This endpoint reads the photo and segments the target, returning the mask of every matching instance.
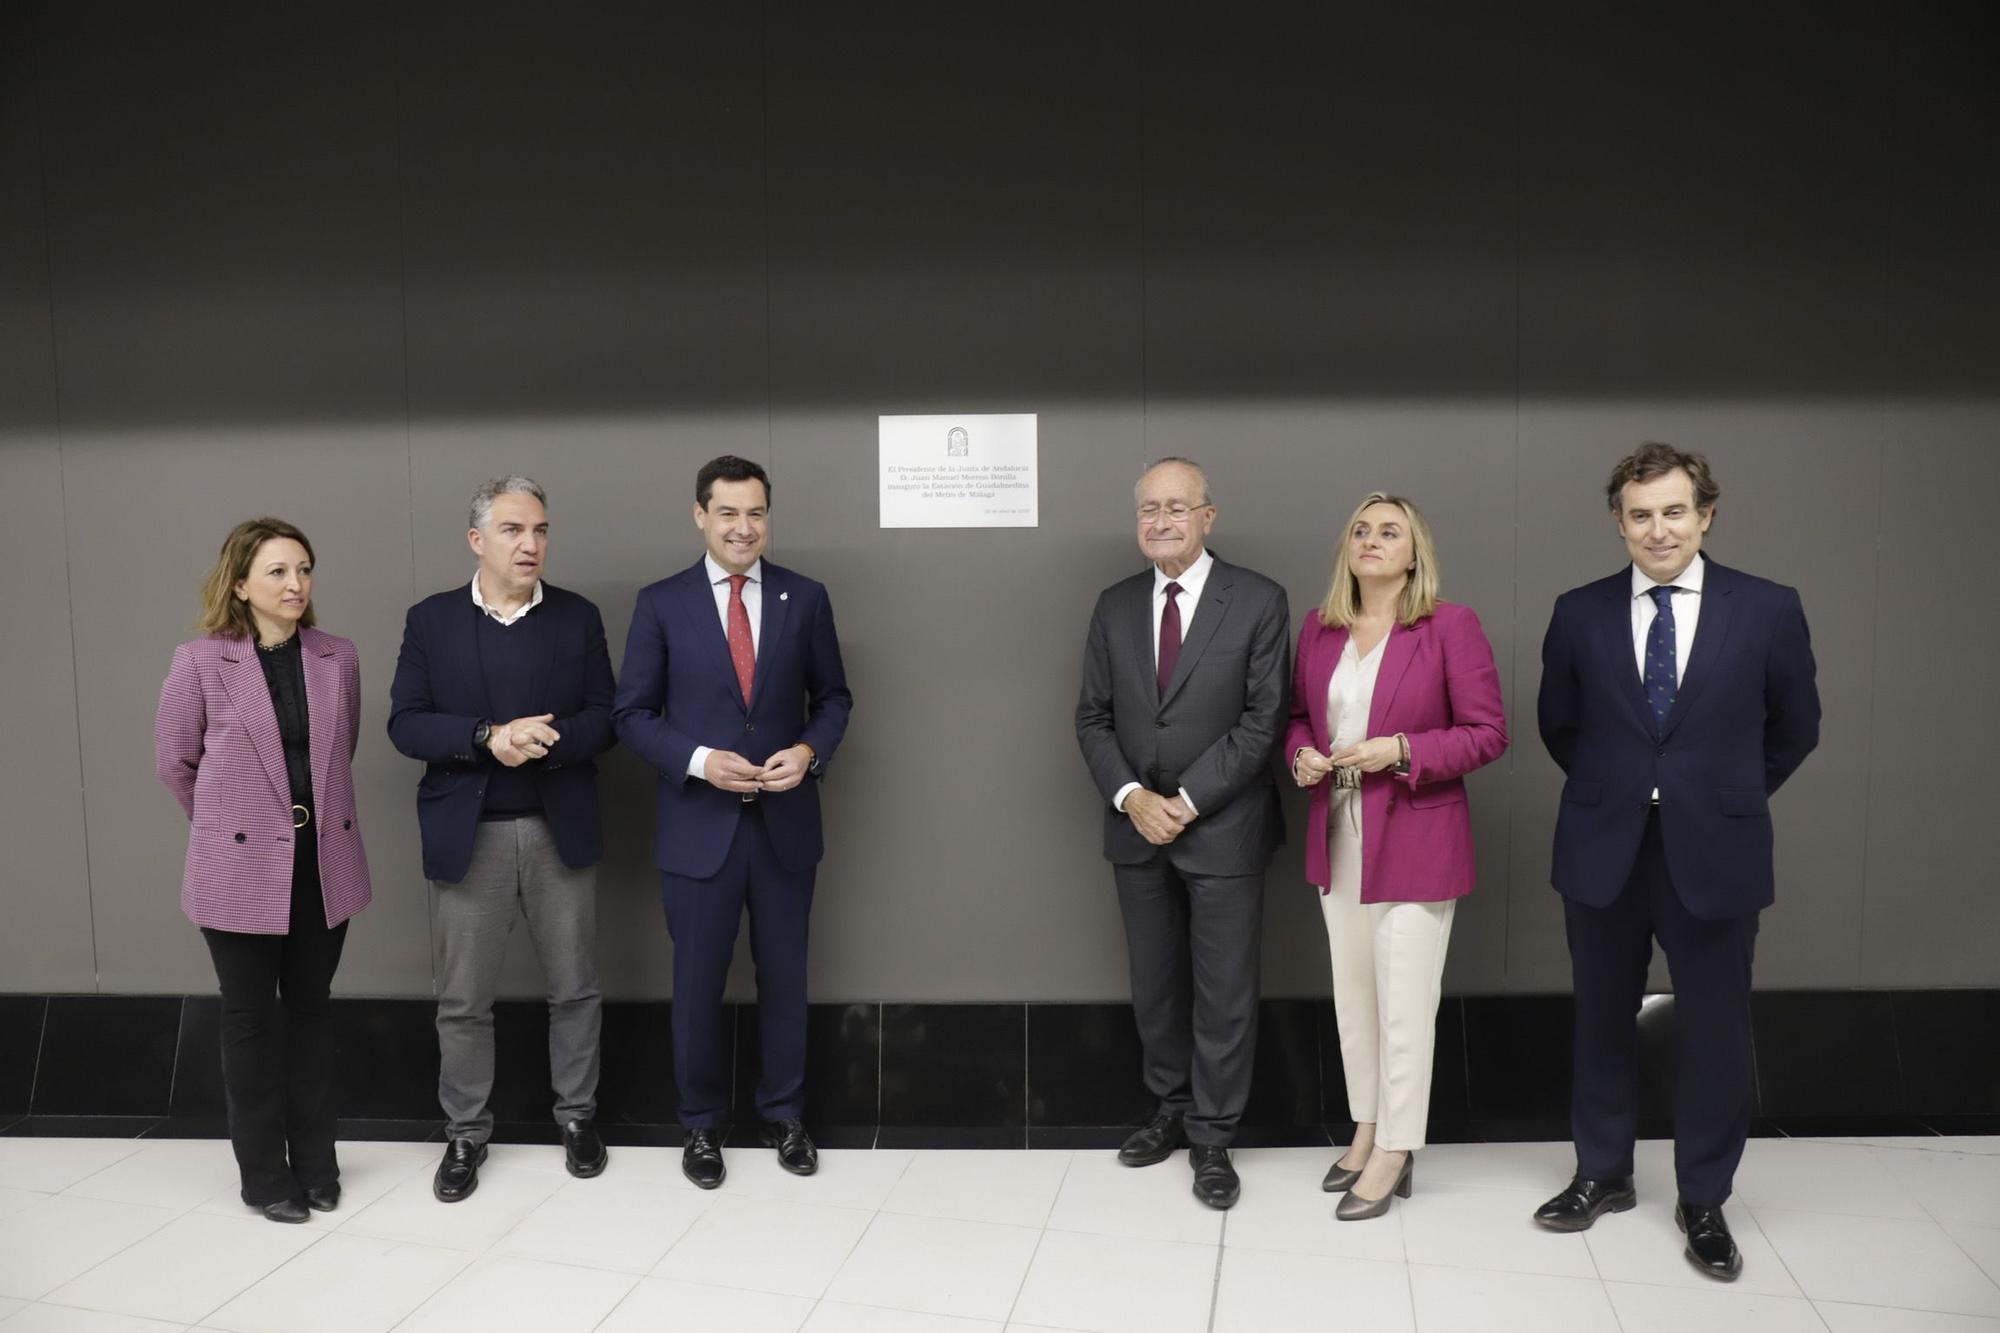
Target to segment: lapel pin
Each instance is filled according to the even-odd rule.
[[[782,602],[788,600],[789,595],[788,591],[784,592],[781,592],[778,600]]]

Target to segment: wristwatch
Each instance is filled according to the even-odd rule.
[[[482,719],[477,724],[473,733],[473,744],[475,749],[486,747],[492,730],[492,724],[487,720]]]
[[[1411,753],[1407,736],[1403,733],[1397,733],[1395,737],[1399,745],[1400,755],[1398,760],[1393,767],[1393,772],[1399,776],[1409,776],[1411,764]]]

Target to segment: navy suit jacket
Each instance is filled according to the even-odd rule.
[[[816,754],[812,776],[788,792],[760,794],[759,800],[774,852],[787,868],[800,871],[817,864],[824,854],[818,784],[843,737],[852,706],[825,586],[765,559],[762,571],[761,623],[751,699],[742,698],[704,561],[639,591],[628,639],[614,717],[619,737],[659,773],[655,859],[659,869],[686,878],[707,879],[721,870],[744,805],[739,795],[687,775],[689,760],[699,745],[733,752],[758,765],[803,740]]]
[[[427,763],[417,791],[424,874],[435,881],[458,882],[468,870],[488,778],[499,762],[472,741],[478,722],[507,723],[491,713],[479,647],[478,620],[484,613],[473,603],[467,584],[427,597],[409,610],[392,689],[388,731],[398,751]],[[546,820],[564,864],[576,869],[597,863],[604,853],[594,759],[616,742],[611,718],[614,684],[601,616],[592,601],[543,581],[543,602],[529,614],[537,620],[533,693],[537,712],[552,713],[559,739],[546,756],[524,766],[535,776]]]
[[[1722,919],[1761,910],[1775,899],[1769,799],[1817,744],[1821,712],[1807,625],[1796,590],[1710,562],[1705,571],[1699,618],[1686,668],[1661,736],[1654,735],[1633,646],[1630,567],[1559,597],[1544,641],[1538,717],[1542,740],[1566,775],[1554,840],[1553,887],[1580,904],[1605,907],[1624,890],[1647,822],[1651,791],[1658,788],[1661,829],[1670,877],[1683,903],[1699,918]]]

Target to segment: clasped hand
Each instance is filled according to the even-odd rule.
[[[554,714],[543,714],[518,719],[491,727],[487,742],[488,749],[499,762],[508,767],[517,767],[532,759],[544,758],[561,736],[551,725]]]
[[[1142,788],[1129,793],[1124,803],[1124,811],[1135,827],[1148,842],[1158,847],[1172,843],[1195,818],[1195,812],[1177,795],[1168,798]]]
[[[1293,774],[1296,784],[1302,787],[1316,786],[1336,768],[1354,768],[1367,773],[1384,771],[1396,765],[1401,760],[1401,744],[1394,736],[1370,738],[1323,755],[1311,747],[1302,748],[1294,759]]]
[[[802,746],[793,746],[773,754],[767,762],[760,766],[731,751],[713,749],[704,760],[704,777],[712,786],[739,793],[788,791],[798,786],[807,774],[810,762],[809,752]]]

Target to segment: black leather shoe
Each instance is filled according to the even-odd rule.
[[[1190,1146],[1189,1155],[1194,1174],[1193,1194],[1201,1202],[1215,1209],[1229,1209],[1240,1198],[1240,1179],[1230,1160],[1227,1147],[1195,1144]]]
[[[267,1220],[290,1224],[298,1224],[306,1222],[311,1214],[303,1199],[292,1198],[261,1205],[247,1205],[262,1213]]]
[[[775,1148],[780,1165],[793,1175],[808,1176],[816,1173],[818,1162],[817,1149],[800,1119],[795,1118],[764,1124],[761,1134],[763,1145]]]
[[[329,1212],[337,1208],[341,1194],[341,1185],[336,1181],[323,1186],[308,1188],[303,1191],[304,1201],[312,1211]]]
[[[1683,1254],[1695,1268],[1710,1277],[1722,1281],[1734,1281],[1741,1272],[1741,1257],[1719,1206],[1699,1206],[1677,1201],[1675,1216],[1677,1227],[1688,1236]]]
[[[561,1130],[566,1168],[571,1175],[580,1178],[590,1178],[601,1174],[608,1161],[608,1150],[592,1119],[579,1117],[568,1122]]]
[[[1162,1111],[1130,1136],[1119,1149],[1118,1160],[1126,1166],[1147,1166],[1166,1160],[1176,1149],[1187,1145],[1182,1119],[1178,1114]]]
[[[713,1129],[689,1129],[683,1153],[682,1172],[691,1182],[701,1189],[715,1189],[723,1182],[726,1172],[721,1147]]]
[[[1570,1232],[1587,1230],[1602,1213],[1628,1211],[1636,1205],[1636,1195],[1631,1177],[1592,1181],[1579,1175],[1574,1177],[1567,1187],[1540,1207],[1533,1216],[1537,1223],[1552,1230]]]
[[[478,1187],[477,1169],[487,1159],[487,1144],[461,1138],[451,1140],[434,1177],[433,1192],[438,1201],[450,1203],[462,1200]]]

